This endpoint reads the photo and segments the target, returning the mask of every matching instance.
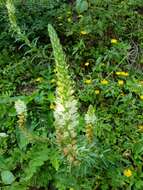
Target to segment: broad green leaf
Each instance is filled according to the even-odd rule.
[[[77,0],[76,3],[76,8],[77,12],[81,13],[87,10],[88,8],[88,2],[85,0]]]
[[[6,184],[12,184],[14,182],[15,178],[11,171],[7,171],[9,170],[5,171],[2,171],[1,174],[1,178],[3,183]]]

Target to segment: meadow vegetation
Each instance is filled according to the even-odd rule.
[[[0,189],[5,190],[143,190],[143,185],[143,0],[137,0],[52,0],[0,0]]]

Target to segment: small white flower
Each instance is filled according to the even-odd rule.
[[[90,105],[86,114],[85,113],[85,118],[86,124],[93,124],[93,126],[96,122],[97,118],[95,114],[95,110],[94,110],[93,106]]]
[[[55,111],[56,109],[56,112],[61,113],[59,112],[64,112],[65,110],[64,106],[62,104],[58,103],[56,105]]]
[[[8,136],[7,134],[2,132],[1,134],[0,132],[0,137],[4,138]]]
[[[18,115],[24,113],[26,113],[27,110],[25,102],[21,100],[17,100],[15,103],[15,108]]]

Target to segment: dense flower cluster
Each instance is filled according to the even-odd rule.
[[[17,24],[15,13],[15,8],[12,0],[7,0],[6,3],[6,5],[8,13],[9,19],[11,26],[12,30],[17,33],[18,37],[24,41],[25,41],[25,42],[28,46],[32,48],[32,46],[29,40],[26,35],[23,34],[25,33],[22,33],[20,28]]]
[[[27,110],[25,102],[21,100],[17,100],[15,103],[15,107],[18,117],[18,124],[20,128],[20,129],[24,129],[25,123],[26,122]]]
[[[86,136],[89,142],[91,142],[93,138],[94,132],[94,126],[96,123],[97,117],[96,119],[95,112],[95,111],[92,105],[90,105],[87,112],[85,116],[86,130]]]
[[[65,156],[67,156],[68,161],[71,163],[75,164],[77,161],[77,154],[78,154],[76,138],[77,136],[76,129],[79,123],[77,107],[77,101],[74,97],[73,92],[74,94],[74,90],[72,88],[72,83],[70,77],[68,73],[68,68],[66,64],[65,56],[56,33],[54,29],[50,24],[48,28],[49,33],[53,49],[55,59],[56,63],[56,72],[57,80],[56,101],[56,105],[54,111],[55,125],[56,129],[56,133],[57,143],[61,152],[63,152]]]

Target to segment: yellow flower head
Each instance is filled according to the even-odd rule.
[[[89,33],[86,31],[81,31],[80,33],[81,35],[85,35]]]
[[[118,84],[121,85],[125,84],[124,83],[124,81],[122,80],[118,80]]]
[[[128,76],[129,75],[128,72],[121,72],[121,75],[124,76]]]
[[[121,72],[116,72],[116,75],[121,75]]]
[[[43,78],[41,77],[39,77],[34,80],[37,82],[42,82],[43,80]]]
[[[50,109],[55,109],[56,106],[52,103],[51,105],[50,103]]]
[[[123,173],[125,175],[123,176],[130,177],[132,176],[132,171],[129,169],[125,169]]]
[[[87,62],[86,61],[85,66],[89,66],[89,62]]]
[[[143,132],[143,125],[139,125],[138,128],[140,132]]]
[[[90,79],[88,79],[83,82],[86,84],[91,84],[92,80]]]
[[[116,75],[123,76],[128,76],[130,74],[127,72],[122,71],[120,72],[116,72]]]
[[[100,90],[95,90],[95,94],[100,94]]]
[[[140,99],[143,100],[143,95],[140,95]]]
[[[108,84],[108,81],[104,79],[101,81],[101,84],[106,85]]]
[[[111,39],[111,43],[113,44],[117,44],[118,43],[117,39]]]

